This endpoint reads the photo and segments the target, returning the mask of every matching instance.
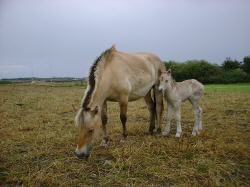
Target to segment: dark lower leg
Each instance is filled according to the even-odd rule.
[[[150,115],[150,119],[149,132],[151,134],[153,134],[153,131],[155,127],[155,121],[156,117],[155,112],[156,111],[155,108],[155,104],[151,97],[151,90],[145,97],[144,99],[147,105]]]
[[[103,143],[106,144],[107,144],[107,143],[109,140],[107,129],[107,125],[106,127],[108,119],[107,114],[107,108],[106,101],[103,107],[101,115],[102,124],[103,134],[104,132],[103,137]]]
[[[126,126],[127,116],[127,103],[120,103],[120,119],[122,124],[123,132],[123,137],[126,138],[128,134]]]
[[[156,85],[154,89],[155,95],[156,111],[156,120],[155,131],[157,132],[161,132],[162,115],[163,111],[163,95],[159,90],[157,86]]]
[[[123,137],[126,138],[128,134],[126,126],[127,116],[123,114],[120,114],[120,119],[122,123],[123,131]]]

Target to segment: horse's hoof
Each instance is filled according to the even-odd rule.
[[[126,139],[121,139],[120,142],[122,144],[124,144],[126,141]]]
[[[176,133],[175,137],[178,138],[182,137],[181,136],[181,133]]]
[[[201,131],[197,130],[193,130],[192,135],[195,136],[199,135]]]
[[[149,131],[149,132],[145,134],[150,135],[152,136],[154,134],[153,131]]]
[[[161,134],[161,129],[159,128],[155,129],[153,131],[154,134]]]
[[[195,136],[199,134],[195,131],[193,131],[192,134],[192,136]]]
[[[163,131],[162,134],[162,136],[168,136],[170,132]]]
[[[102,147],[106,147],[104,148],[108,147],[108,143],[106,141],[102,141],[100,145]]]

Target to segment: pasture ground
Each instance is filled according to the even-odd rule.
[[[32,85],[11,84],[9,85],[0,85],[0,186],[123,186],[250,186],[250,152],[249,148],[250,140],[250,85],[210,85],[206,87],[206,93],[201,103],[204,113],[203,122],[205,131],[198,137],[191,136],[194,118],[190,103],[183,104],[182,112],[183,136],[179,139],[175,139],[175,124],[172,125],[171,135],[167,137],[150,136],[146,134],[148,127],[148,111],[143,100],[130,103],[128,109],[128,120],[127,124],[129,133],[126,143],[120,143],[121,135],[121,124],[119,120],[119,110],[116,103],[109,103],[108,108],[109,119],[108,124],[111,140],[108,148],[99,147],[100,138],[95,142],[93,151],[88,161],[78,160],[73,155],[77,134],[77,130],[74,126],[75,111],[72,105],[78,108],[84,92],[83,87],[75,86]]]

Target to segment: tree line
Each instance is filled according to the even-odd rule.
[[[226,58],[222,65],[214,64],[208,62],[204,60],[189,60],[184,63],[180,63],[173,61],[167,61],[166,60],[165,65],[167,69],[171,68],[173,77],[177,81],[182,81],[188,79],[196,79],[201,82],[204,83],[239,83],[250,82],[250,55],[245,57],[244,57],[242,62],[236,61],[238,60],[232,60],[230,57]]]

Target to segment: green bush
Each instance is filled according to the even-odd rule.
[[[229,83],[246,82],[250,82],[250,75],[249,75],[241,69],[240,68],[227,70],[221,66],[220,66],[216,64],[211,64],[204,60],[190,60],[183,63],[178,63],[173,61],[165,62],[166,68],[169,69],[171,68],[173,77],[177,81],[181,81],[189,79],[196,79],[201,82],[204,83]]]
[[[0,80],[0,84],[11,84],[13,82],[2,80]]]

